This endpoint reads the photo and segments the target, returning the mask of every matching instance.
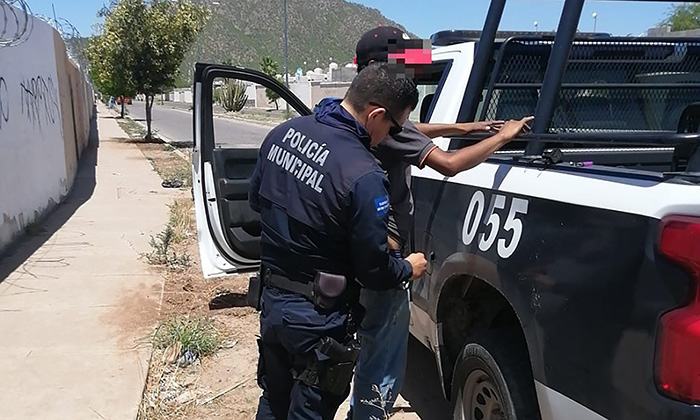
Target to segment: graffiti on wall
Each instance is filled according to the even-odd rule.
[[[9,97],[6,80],[0,75],[0,130],[2,129],[4,124],[8,123],[10,114],[9,99]]]
[[[36,127],[40,128],[43,126],[56,123],[60,115],[58,99],[58,90],[53,80],[50,76],[45,78],[41,76],[37,76],[30,79],[25,79],[20,83],[21,103],[21,113]]]

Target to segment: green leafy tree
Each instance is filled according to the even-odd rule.
[[[135,60],[134,51],[130,43],[131,39],[128,29],[128,16],[136,13],[135,4],[125,2],[117,13],[100,26],[101,34],[90,39],[86,51],[86,55],[90,63],[90,75],[97,89],[104,95],[116,97],[122,96],[131,97],[136,93],[136,87],[131,73],[128,69]],[[98,12],[98,16],[107,17],[111,9],[105,8]],[[121,117],[124,118],[124,101],[121,101]],[[111,7],[116,10],[118,3],[114,1]]]
[[[272,58],[268,56],[264,56],[261,60],[259,64],[262,72],[274,78],[275,78],[279,71],[279,66],[277,62]],[[280,97],[274,90],[267,88],[265,92],[268,99],[269,103],[274,103],[276,107],[276,110],[279,110],[278,99],[279,101]]]
[[[696,29],[700,29],[700,4],[694,3],[688,4],[681,4],[673,7],[670,14],[662,23],[663,25],[670,26],[672,31],[680,31]]]
[[[152,137],[152,108],[155,95],[166,91],[175,86],[179,73],[179,68],[187,51],[193,46],[198,32],[202,30],[209,16],[208,10],[201,5],[187,0],[118,0],[111,3],[109,8],[101,12],[106,20],[98,38],[105,40],[95,43],[101,47],[96,49],[89,56],[92,66],[101,61],[100,54],[110,58],[102,68],[98,85],[122,87],[126,86],[131,92],[144,94],[146,101],[147,140]]]

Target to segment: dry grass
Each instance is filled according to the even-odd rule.
[[[176,199],[169,205],[170,211],[169,225],[173,227],[175,243],[179,243],[192,236],[192,235],[195,230],[195,220],[193,216],[194,209],[192,200],[188,199]]]
[[[168,224],[169,231],[167,240],[157,242],[160,246],[167,242],[168,255],[191,255],[191,264],[178,270],[162,269],[165,281],[160,311],[158,334],[154,335],[153,348],[146,384],[137,420],[215,420],[220,418],[247,419],[254,418],[260,391],[253,378],[256,370],[257,354],[256,334],[259,330],[257,313],[253,308],[234,306],[211,310],[211,302],[222,296],[245,296],[247,289],[247,275],[210,279],[203,279],[199,259],[193,203],[189,189],[181,188],[178,197],[171,203]],[[190,168],[189,161],[183,158],[167,145],[135,142],[164,181],[177,172],[189,175]],[[184,347],[200,348],[202,356],[185,368],[171,362],[175,354],[181,356]],[[205,356],[216,347],[215,357]],[[190,322],[186,320],[200,320],[199,324]],[[214,327],[217,338],[212,337]],[[172,346],[175,341],[182,344]]]
[[[122,119],[120,118],[116,120],[120,126],[127,134],[130,138],[135,139],[144,139],[147,133],[147,131],[142,125],[135,121],[127,117]]]
[[[137,143],[137,145],[146,158],[152,165],[154,169],[163,180],[164,186],[179,188],[191,188],[192,184],[191,165],[189,159],[183,159],[177,152],[175,148],[168,144],[141,143]],[[185,155],[189,157],[189,151],[186,151]]]

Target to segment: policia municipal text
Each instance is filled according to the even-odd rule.
[[[419,278],[425,272],[426,260],[422,254],[412,254],[403,259],[391,255],[387,248],[387,230],[389,203],[387,179],[369,150],[401,128],[418,101],[418,93],[412,80],[394,77],[385,64],[373,64],[364,69],[354,80],[342,102],[326,103],[312,116],[295,118],[273,129],[262,144],[258,161],[251,181],[250,204],[261,216],[261,327],[259,345],[258,382],[263,391],[258,408],[257,419],[333,419],[339,406],[349,393],[353,368],[359,352],[359,344],[353,337],[364,312],[358,301],[360,288],[389,290],[408,280]]]

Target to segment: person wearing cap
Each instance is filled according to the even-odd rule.
[[[409,236],[413,220],[413,206],[410,188],[410,166],[424,167],[428,166],[446,176],[452,176],[478,165],[524,130],[532,117],[527,117],[520,120],[443,124],[414,124],[407,120],[403,125],[401,131],[393,133],[372,151],[389,178],[389,197],[390,201],[388,247],[397,258],[407,254]],[[410,309],[408,285],[404,285],[387,291],[361,290],[360,301],[367,311],[357,333],[362,347],[356,368],[350,409],[348,420],[366,420],[374,417],[381,418],[390,413],[403,384],[406,366]],[[430,62],[430,51],[420,46],[427,44],[411,39],[398,28],[385,26],[370,30],[361,37],[356,46],[356,60],[358,74],[372,62],[388,62],[390,58],[397,60],[396,71],[406,71],[408,78],[411,72]],[[445,152],[432,142],[432,138],[493,130],[494,135],[474,145],[452,152]],[[373,386],[379,386],[381,397],[374,391]],[[385,405],[371,403],[380,400]]]

